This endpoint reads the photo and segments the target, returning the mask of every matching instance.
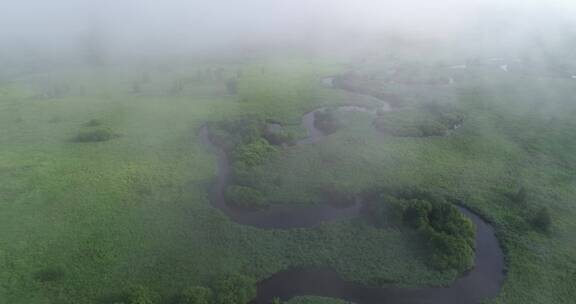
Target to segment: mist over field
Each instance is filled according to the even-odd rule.
[[[0,304],[396,304],[571,304],[576,299],[576,0],[0,0]]]
[[[122,54],[130,56],[149,56],[187,52],[200,52],[204,53],[241,48],[280,48],[299,47],[318,48],[325,51],[336,48],[351,48],[380,42],[390,37],[449,43],[458,48],[466,47],[477,49],[499,47],[514,51],[525,47],[527,40],[537,39],[542,43],[555,43],[559,35],[574,33],[576,5],[568,1],[473,0],[467,1],[448,0],[434,1],[413,0],[401,1],[362,0],[358,1],[328,0],[297,1],[275,0],[234,1],[132,0],[111,1],[67,0],[41,1],[30,0],[13,1],[6,0],[0,3],[0,39],[3,51],[50,53],[69,52],[79,54],[92,48],[111,56]]]

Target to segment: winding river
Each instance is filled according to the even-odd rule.
[[[476,229],[476,244],[475,267],[454,281],[449,287],[424,287],[408,288],[391,285],[382,287],[373,287],[345,280],[334,270],[327,268],[293,268],[278,272],[257,284],[257,297],[253,300],[253,304],[269,304],[275,298],[287,300],[296,296],[311,295],[333,297],[360,304],[476,304],[497,295],[504,280],[504,256],[493,228],[477,215],[465,208],[459,207],[462,212],[474,222]],[[263,210],[246,210],[228,205],[224,198],[224,191],[228,183],[230,173],[229,162],[224,151],[210,141],[207,127],[203,126],[200,131],[200,139],[217,157],[217,165],[216,180],[210,190],[210,201],[215,207],[220,209],[235,222],[264,229],[310,228],[327,221],[343,220],[361,216],[362,203],[356,202],[345,208],[322,204],[304,207],[282,206],[275,205]],[[302,124],[308,130],[308,137],[298,142],[298,144],[312,144],[322,139],[325,135],[314,126],[314,112],[321,109],[304,114]],[[346,106],[338,108],[344,111],[373,111],[357,106]],[[331,78],[327,78],[322,81],[323,85],[332,86]],[[384,109],[390,109],[384,101]]]

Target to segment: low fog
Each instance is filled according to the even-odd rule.
[[[440,44],[454,48],[481,50],[504,48],[511,52],[538,44],[555,45],[557,36],[573,32],[576,7],[571,1],[479,0],[460,1],[456,0],[429,1],[419,0],[389,1],[370,0],[348,1],[315,0],[311,1],[262,0],[244,1],[217,0],[213,1],[155,0],[125,0],[117,1],[59,0],[49,1],[27,0],[12,1],[8,0],[0,2],[0,42],[4,53],[29,54],[54,56],[98,52],[110,59],[116,56],[162,56],[181,53],[209,53],[234,49],[268,49],[305,48],[323,51],[347,48],[357,48],[394,39]]]
[[[0,304],[338,304],[427,303],[431,304],[524,303],[568,304],[576,301],[576,0],[0,0]]]

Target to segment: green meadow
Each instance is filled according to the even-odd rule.
[[[217,278],[237,273],[256,281],[293,266],[331,266],[348,279],[377,286],[390,283],[406,286],[436,286],[449,284],[459,273],[430,268],[415,231],[395,227],[377,228],[361,218],[331,222],[310,229],[264,230],[237,224],[209,203],[208,190],[215,176],[216,158],[199,140],[198,131],[204,123],[255,115],[276,121],[302,138],[306,132],[300,125],[303,114],[322,106],[376,103],[373,98],[323,86],[321,78],[346,72],[351,66],[339,60],[306,60],[284,58],[232,64],[193,64],[131,65],[96,67],[73,66],[51,70],[8,70],[0,76],[0,304],[113,304],[126,291],[138,286],[157,296],[157,303],[173,303],[173,298],[192,286],[212,286]],[[576,296],[576,101],[576,79],[507,72],[495,68],[473,67],[461,72],[438,67],[425,72],[454,75],[455,82],[448,85],[387,83],[386,90],[405,98],[399,112],[432,100],[449,102],[466,114],[463,125],[446,136],[406,137],[386,135],[372,127],[374,113],[338,112],[339,129],[316,144],[280,147],[266,162],[250,169],[254,185],[271,204],[311,205],[323,202],[319,190],[332,187],[358,194],[381,188],[415,187],[458,199],[493,223],[506,254],[507,276],[500,295],[487,303],[570,303]],[[531,222],[543,206],[553,221],[548,231],[537,230]],[[78,142],[79,134],[92,134],[96,131],[111,135],[103,141]],[[329,298],[295,298],[288,303],[333,303]],[[237,78],[237,93],[228,92],[225,80]],[[513,198],[522,189],[526,197],[519,202]]]

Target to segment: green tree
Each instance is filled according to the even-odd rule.
[[[215,300],[216,304],[244,304],[249,302],[256,297],[256,282],[252,279],[246,276],[238,274],[233,274],[225,276],[216,279],[213,285],[213,289],[215,294]]]
[[[238,146],[233,153],[234,161],[240,162],[245,165],[249,167],[256,166],[262,164],[272,153],[276,151],[276,148],[268,143],[265,139],[259,138],[250,143]]]
[[[433,250],[431,262],[432,266],[440,270],[454,269],[461,272],[471,268],[474,262],[474,249],[468,245],[467,239],[442,233],[429,231],[430,244]]]
[[[140,285],[138,285],[130,288],[127,293],[126,298],[126,304],[154,304],[158,303],[159,296],[145,287]]]
[[[236,206],[247,208],[256,209],[265,208],[267,205],[263,195],[257,190],[253,188],[244,186],[232,185],[226,188],[225,194],[225,198],[228,204],[232,204]]]
[[[427,227],[429,223],[428,215],[432,209],[432,206],[430,202],[423,200],[414,199],[409,201],[408,205],[405,210],[403,215],[403,219],[404,223],[411,227],[415,229],[421,229]]]
[[[183,290],[179,300],[178,304],[208,304],[212,303],[214,295],[210,288],[198,286],[194,286]]]

